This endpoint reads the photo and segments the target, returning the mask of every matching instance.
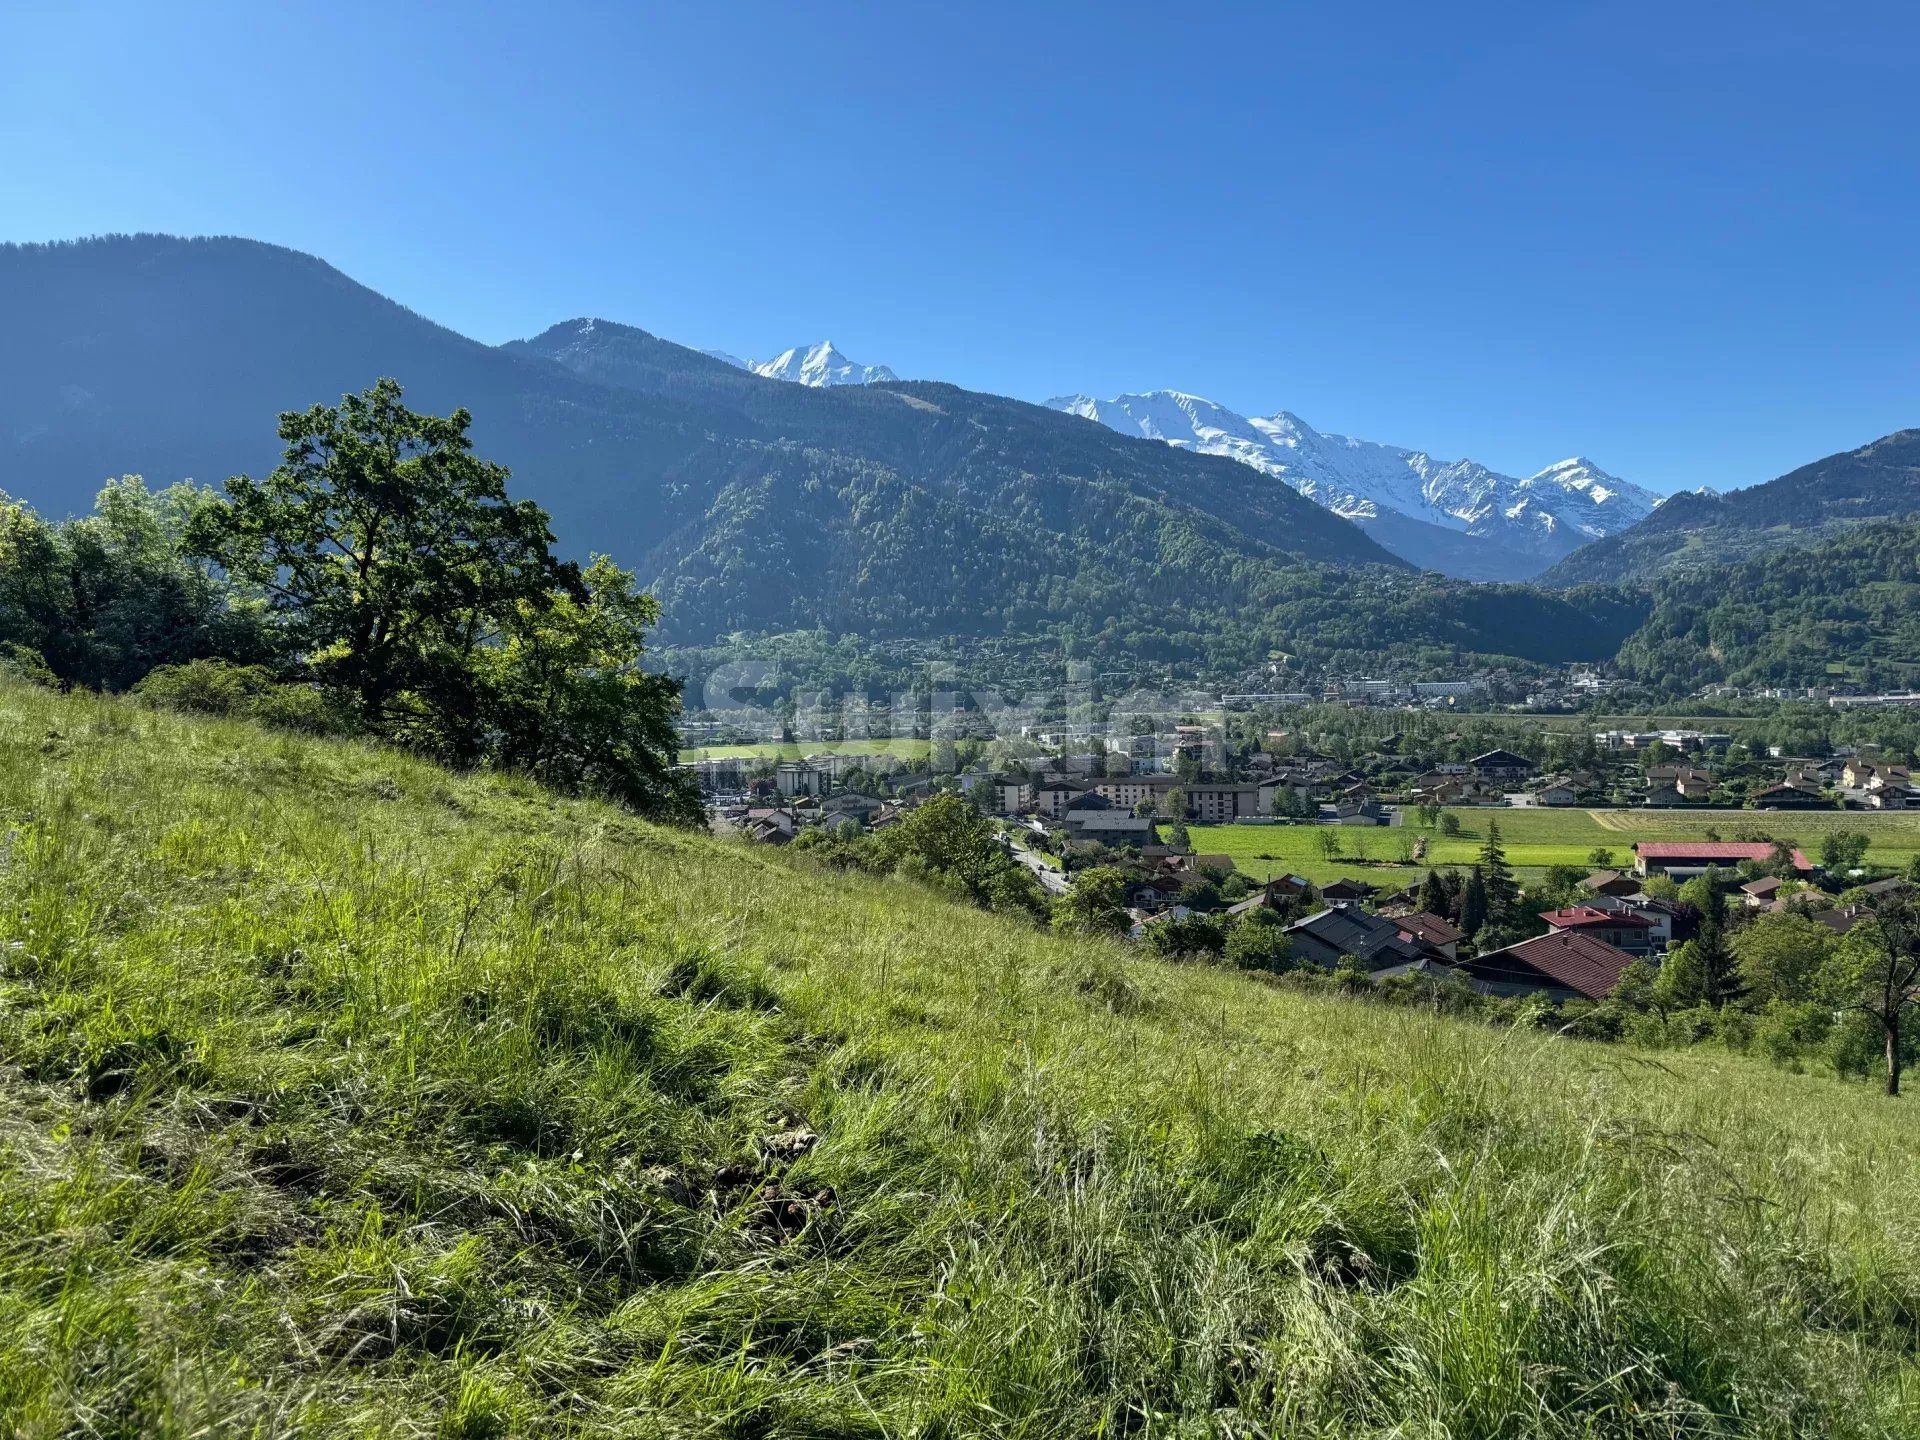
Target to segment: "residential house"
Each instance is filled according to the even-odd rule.
[[[1892,899],[1906,894],[1915,888],[1912,882],[1902,877],[1895,876],[1867,883],[1859,887],[1860,892],[1876,902]]]
[[[1845,762],[1841,774],[1841,783],[1844,788],[1867,791],[1894,785],[1911,789],[1912,779],[1909,768],[1905,766],[1877,763],[1854,758]]]
[[[1765,909],[1781,898],[1787,889],[1787,882],[1776,876],[1764,876],[1740,887],[1743,905],[1750,909]]]
[[[743,812],[736,823],[739,831],[749,839],[761,843],[784,844],[791,840],[801,827],[800,819],[794,810],[780,807],[751,807]]]
[[[866,820],[882,808],[880,800],[845,790],[821,799],[818,807],[821,818],[826,824],[849,819],[864,824]]]
[[[692,775],[703,793],[717,795],[739,795],[747,789],[750,762],[736,758],[706,759],[674,767],[679,771]]]
[[[1349,956],[1370,973],[1412,965],[1432,955],[1422,943],[1403,934],[1395,922],[1363,910],[1353,904],[1336,904],[1284,927],[1297,960],[1332,970]]]
[[[1288,874],[1273,877],[1260,889],[1245,899],[1227,907],[1228,915],[1239,916],[1264,908],[1280,911],[1314,900],[1313,886],[1304,877]]]
[[[1730,869],[1744,862],[1766,863],[1771,860],[1774,847],[1766,842],[1644,841],[1635,843],[1635,873],[1643,877],[1659,873],[1687,879],[1716,867]],[[1814,867],[1801,850],[1792,851],[1792,867],[1802,873],[1810,873]]]
[[[1030,808],[1033,802],[1033,788],[1025,778],[1010,778],[1000,777],[987,782],[989,797],[996,813],[1002,815],[1018,815]]]
[[[1034,807],[1038,814],[1052,818],[1059,818],[1074,799],[1087,792],[1088,787],[1080,782],[1057,777],[1044,780],[1033,788]]]
[[[1556,779],[1545,782],[1533,791],[1531,797],[1535,805],[1546,807],[1558,807],[1571,806],[1577,803],[1578,793],[1574,787],[1564,779]]]
[[[1535,772],[1536,767],[1532,761],[1509,750],[1496,749],[1475,757],[1468,762],[1472,774],[1483,781],[1506,784],[1523,783]]]
[[[1706,803],[1711,797],[1713,780],[1710,771],[1684,765],[1664,765],[1651,768],[1645,775],[1643,803],[1654,806],[1664,806]]]
[[[1540,913],[1552,933],[1584,935],[1636,957],[1644,957],[1652,952],[1651,923],[1632,909],[1606,910],[1591,906],[1577,906]]]
[[[1635,957],[1584,932],[1557,931],[1459,962],[1458,970],[1485,992],[1497,995],[1545,994],[1555,999],[1604,999],[1618,983],[1622,973]]]
[[[1465,937],[1461,931],[1446,919],[1428,912],[1418,912],[1394,918],[1392,922],[1405,936],[1427,947],[1448,962],[1456,961],[1459,942]]]
[[[1675,939],[1675,922],[1682,913],[1679,908],[1666,902],[1637,894],[1629,898],[1608,894],[1597,894],[1582,902],[1585,907],[1608,913],[1631,913],[1647,924],[1646,939],[1651,951],[1660,952],[1669,947]]]
[[[1331,905],[1337,902],[1355,903],[1371,899],[1378,893],[1378,888],[1364,881],[1342,878],[1320,888],[1322,899]]]
[[[1194,782],[1186,786],[1186,798],[1189,815],[1206,824],[1229,823],[1241,817],[1253,817],[1267,813],[1261,808],[1262,794],[1260,785],[1252,783]]]
[[[1872,908],[1866,904],[1852,903],[1815,912],[1810,918],[1843,935],[1862,921],[1872,917]]]
[[[1378,825],[1387,823],[1387,814],[1373,797],[1371,790],[1364,786],[1357,786],[1344,793],[1335,801],[1332,811],[1333,822],[1343,825]]]
[[[1920,792],[1907,785],[1889,783],[1867,790],[1864,795],[1864,804],[1869,808],[1880,810],[1902,810],[1920,808]]]

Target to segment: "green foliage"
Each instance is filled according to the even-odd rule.
[[[580,596],[561,588],[538,599],[520,598],[499,643],[479,649],[473,657],[476,701],[490,736],[491,760],[568,792],[606,795],[652,817],[692,823],[701,819],[700,800],[689,781],[669,768],[677,750],[678,684],[642,668],[646,634],[659,618],[657,601],[635,589],[631,575],[598,556],[585,572]]]
[[[1783,912],[1759,915],[1737,930],[1730,942],[1740,988],[1747,1003],[1764,1006],[1772,1002],[1795,1003],[1810,1000],[1835,946],[1835,931],[1802,915]]]
[[[948,793],[936,795],[907,815],[900,823],[875,833],[838,838],[810,830],[795,840],[794,849],[836,866],[915,880],[960,900],[982,908],[1038,920],[1047,913],[1046,898],[1032,874],[1002,848],[994,826],[962,796]]]
[[[156,667],[220,655],[247,663],[267,658],[267,645],[254,610],[233,605],[227,586],[183,554],[180,540],[187,527],[214,502],[211,492],[184,483],[156,493],[132,475],[108,483],[99,493],[94,514],[54,526],[23,505],[0,496],[0,641],[15,657],[14,668],[61,684],[124,690]]]
[[[228,481],[226,498],[198,509],[187,528],[188,545],[267,597],[285,645],[320,683],[353,694],[369,727],[380,733],[431,732],[430,749],[471,764],[485,749],[469,723],[475,709],[471,678],[476,654],[531,609],[545,609],[556,595],[586,599],[578,570],[553,558],[547,515],[531,501],[508,501],[505,468],[473,455],[466,410],[442,418],[406,409],[398,383],[384,378],[366,392],[279,418],[285,458],[263,481],[239,475]]]
[[[1283,973],[1293,968],[1292,944],[1279,920],[1264,908],[1255,910],[1232,926],[1226,936],[1223,953],[1226,962],[1240,969],[1275,974]]]
[[[1816,981],[1817,996],[1832,1006],[1858,1014],[1877,1027],[1883,1041],[1885,1085],[1888,1095],[1900,1094],[1901,1076],[1915,1038],[1908,1023],[1909,1014],[1920,1004],[1920,912],[1911,901],[1884,904],[1871,918],[1851,928],[1835,947]]]
[[[1819,852],[1819,862],[1823,869],[1833,873],[1845,873],[1863,864],[1870,838],[1862,832],[1834,830],[1822,835]]]
[[[1051,923],[1054,928],[1073,934],[1088,936],[1103,935],[1114,936],[1127,934],[1132,922],[1126,907],[1128,877],[1124,871],[1111,867],[1091,867],[1078,872],[1070,891],[1052,900]]]
[[[1207,915],[1194,914],[1185,916],[1174,916],[1146,926],[1144,939],[1147,951],[1160,958],[1170,960],[1190,960],[1221,955],[1226,942],[1226,935],[1222,926]]]

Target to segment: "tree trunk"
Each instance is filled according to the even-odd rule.
[[[1900,1024],[1897,1012],[1885,1026],[1886,1084],[1886,1094],[1890,1097],[1897,1097],[1900,1093],[1901,1064],[1900,1049]]]

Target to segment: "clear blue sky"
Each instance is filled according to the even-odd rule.
[[[0,238],[28,240],[127,230],[243,234],[307,250],[438,321],[493,342],[589,313],[749,356],[828,336],[855,358],[1029,399],[1174,385],[1251,412],[1291,409],[1317,425],[1525,472],[1575,451],[1655,488],[1749,483],[1920,419],[1920,12],[1900,4],[1394,4],[1142,5],[690,4],[682,6],[98,3],[16,0],[0,9]]]

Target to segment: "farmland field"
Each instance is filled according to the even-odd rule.
[[[930,749],[930,742],[924,739],[901,738],[829,742],[822,741],[708,746],[682,749],[678,758],[684,764],[706,759],[744,759],[797,760],[809,755],[836,753],[865,755],[888,754],[902,761],[926,757]]]
[[[1448,812],[1459,819],[1460,835],[1448,838],[1416,826],[1382,828],[1281,825],[1191,826],[1190,837],[1196,852],[1229,854],[1240,871],[1262,881],[1275,873],[1294,872],[1318,883],[1347,875],[1379,882],[1421,874],[1426,864],[1462,865],[1471,864],[1484,840],[1488,818],[1498,821],[1508,859],[1523,879],[1536,879],[1552,865],[1588,866],[1591,852],[1602,847],[1613,850],[1618,864],[1630,865],[1634,841],[1705,839],[1710,830],[1727,840],[1752,832],[1795,841],[1815,855],[1822,835],[1835,830],[1863,832],[1870,836],[1869,862],[1903,868],[1920,852],[1920,815],[1828,811],[1767,813],[1742,810],[1656,811],[1624,810],[1455,808]],[[1403,844],[1424,836],[1428,843],[1426,860],[1417,866],[1404,864]],[[1336,859],[1323,854],[1321,835],[1331,833],[1341,846]]]

